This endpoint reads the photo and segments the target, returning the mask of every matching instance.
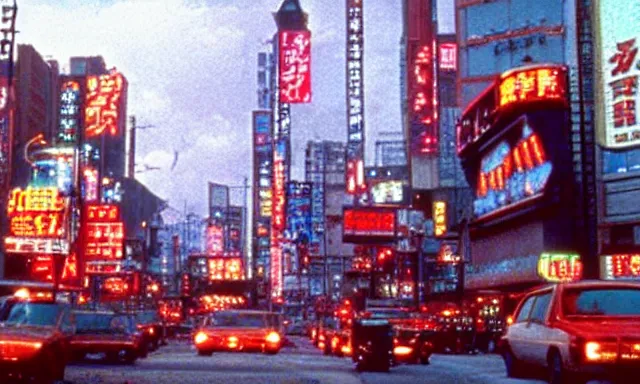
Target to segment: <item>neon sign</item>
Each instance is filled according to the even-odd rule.
[[[119,206],[115,205],[105,204],[96,204],[94,205],[87,205],[87,216],[90,221],[101,222],[117,222],[120,217],[120,213]]]
[[[394,237],[396,233],[396,216],[395,211],[389,210],[381,210],[353,208],[346,208],[343,213],[343,226],[344,236],[386,237]]]
[[[443,43],[439,45],[439,69],[446,71],[457,71],[457,43]]]
[[[447,207],[446,202],[442,201],[435,201],[433,204],[433,210],[434,232],[435,236],[438,237],[442,236],[446,233],[447,229]]]
[[[225,257],[223,258],[211,258],[207,259],[209,275],[209,280],[213,281],[220,280],[244,280],[244,271],[242,259],[238,257]]]
[[[372,198],[374,204],[400,204],[405,201],[405,192],[406,188],[404,182],[399,180],[387,180],[374,183],[370,181],[371,186],[370,191]]]
[[[474,202],[474,213],[476,217],[480,217],[497,212],[542,195],[553,168],[547,157],[539,136],[528,124],[527,119],[523,117],[516,122],[512,127],[519,135],[516,144],[512,145],[506,140],[499,143],[481,161],[476,190],[476,198]]]
[[[518,69],[506,72],[501,76],[498,84],[499,100],[499,106],[504,107],[519,102],[531,102],[555,100],[564,102],[567,98],[566,91],[566,70],[562,67],[542,67],[530,69]]]
[[[108,204],[102,205],[97,204],[87,206],[85,218],[86,239],[85,257],[87,261],[110,261],[119,260],[124,257],[124,226],[120,219],[120,212],[117,206]]]
[[[9,235],[17,237],[48,238],[60,238],[64,236],[64,216],[65,204],[64,199],[60,196],[57,188],[52,187],[50,188],[27,188],[25,191],[19,188],[12,190],[8,204],[9,226]]]
[[[218,225],[210,225],[207,227],[206,244],[206,250],[207,254],[212,255],[219,254],[224,251],[224,236],[223,227]]]
[[[280,32],[279,49],[280,54],[279,67],[279,82],[280,102],[285,103],[311,103],[311,33],[308,31],[284,31]]]
[[[640,279],[640,254],[618,254],[614,255],[606,255],[601,257],[601,277],[606,280],[629,279]]]
[[[80,85],[77,81],[69,80],[71,81],[66,81],[62,84],[60,96],[60,116],[57,140],[60,142],[70,143],[75,141],[78,130],[80,118],[81,99],[80,90]]]
[[[274,152],[273,185],[273,198],[271,224],[271,238],[270,245],[271,249],[270,266],[271,264],[270,272],[271,294],[272,299],[277,299],[282,296],[283,282],[283,277],[282,264],[283,254],[281,245],[286,225],[286,193],[285,184],[286,180],[285,165],[287,150],[287,146],[285,141],[280,141],[276,146]]]
[[[347,71],[346,82],[347,104],[347,167],[345,175],[346,192],[352,195],[366,191],[366,185],[364,175],[364,136],[365,132],[364,111],[364,70],[363,66],[364,54],[364,30],[363,5],[361,0],[348,0],[346,12],[347,21],[346,48]]]
[[[83,172],[85,200],[88,202],[92,202],[98,200],[98,170],[93,168],[85,168]]]
[[[119,73],[112,73],[112,74],[97,76],[87,76],[85,108],[85,133],[87,138],[99,136],[105,133],[109,135],[114,136],[118,134],[118,125],[120,114],[120,106],[124,83],[124,77]]]
[[[538,268],[538,272],[539,276],[550,282],[564,282],[580,280],[582,273],[582,263],[578,254],[558,254],[544,253],[539,257]]]

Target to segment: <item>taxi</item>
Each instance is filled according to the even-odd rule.
[[[13,296],[5,297],[1,300],[0,311],[0,382],[19,380],[47,383],[64,380],[65,370],[70,357],[69,342],[75,330],[73,318],[69,304],[55,301],[51,292],[30,292],[26,289],[19,289]]]
[[[412,321],[401,324],[394,327],[394,347],[393,351],[394,357],[394,362],[400,364],[415,364],[419,363],[425,365],[430,364],[430,358],[434,351],[435,325],[429,324],[429,320],[416,318]]]
[[[105,311],[74,311],[77,324],[76,333],[71,340],[70,345],[75,360],[82,360],[90,354],[98,356],[111,362],[124,362],[132,365],[137,359],[146,355],[146,347],[142,333],[136,330],[134,319],[128,315]]]
[[[265,311],[232,310],[214,312],[204,318],[201,324],[194,332],[193,341],[199,355],[204,356],[210,356],[215,352],[258,352],[268,354],[277,354],[283,346],[283,337],[273,319],[273,313]]]

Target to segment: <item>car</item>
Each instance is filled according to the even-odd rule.
[[[434,351],[434,346],[435,330],[429,330],[410,324],[396,326],[394,329],[394,362],[405,364],[414,364],[419,363],[425,365],[430,364],[430,358]]]
[[[81,360],[90,355],[98,355],[109,362],[133,364],[137,359],[146,355],[146,346],[143,334],[136,329],[134,318],[130,315],[107,311],[74,311],[77,326],[76,333],[71,340],[71,349],[75,360]]]
[[[393,362],[393,327],[387,319],[357,319],[352,323],[351,344],[353,349],[352,356],[352,361],[355,363],[357,371],[377,370],[385,372],[388,372]]]
[[[328,316],[320,320],[318,324],[317,332],[316,337],[317,343],[317,347],[326,355],[331,354],[331,346],[332,338],[340,328],[340,323],[338,318]]]
[[[36,295],[32,295],[25,290],[19,290],[14,297],[5,297],[0,308],[0,382],[13,380],[30,381],[41,383],[47,383],[64,380],[66,367],[70,359],[70,340],[75,331],[74,318],[69,304],[56,301],[50,292]]]
[[[137,327],[144,336],[147,347],[149,351],[155,351],[162,345],[166,344],[166,329],[164,323],[160,317],[158,312],[154,310],[147,310],[143,311],[134,312]]]
[[[343,327],[340,329],[335,331],[331,339],[331,354],[335,356],[340,357],[351,356],[352,351],[351,344],[351,329],[348,327]]]
[[[640,284],[628,282],[596,281],[582,281],[548,286],[537,289],[527,294],[519,304],[499,345],[509,378],[525,376],[531,367],[546,370],[548,381],[553,384],[584,381],[588,379],[604,379],[613,380],[632,377],[640,372]]]
[[[259,352],[267,354],[278,354],[283,344],[283,336],[280,330],[280,324],[275,321],[274,313],[266,311],[234,310],[225,310],[212,313],[206,317],[195,331],[193,337],[193,341],[198,354],[202,356],[210,356],[215,352]]]

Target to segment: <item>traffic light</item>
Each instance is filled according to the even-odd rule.
[[[182,275],[182,279],[181,290],[182,296],[187,297],[191,295],[191,287],[189,274],[184,274]]]

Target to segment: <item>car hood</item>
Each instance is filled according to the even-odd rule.
[[[54,336],[55,331],[53,327],[39,326],[4,326],[0,328],[0,341],[14,341],[37,342],[45,341]]]
[[[563,320],[558,323],[557,327],[577,336],[585,338],[627,338],[640,339],[640,318],[622,318],[618,319],[610,317],[599,317],[596,319],[586,319],[582,318],[573,320]]]

